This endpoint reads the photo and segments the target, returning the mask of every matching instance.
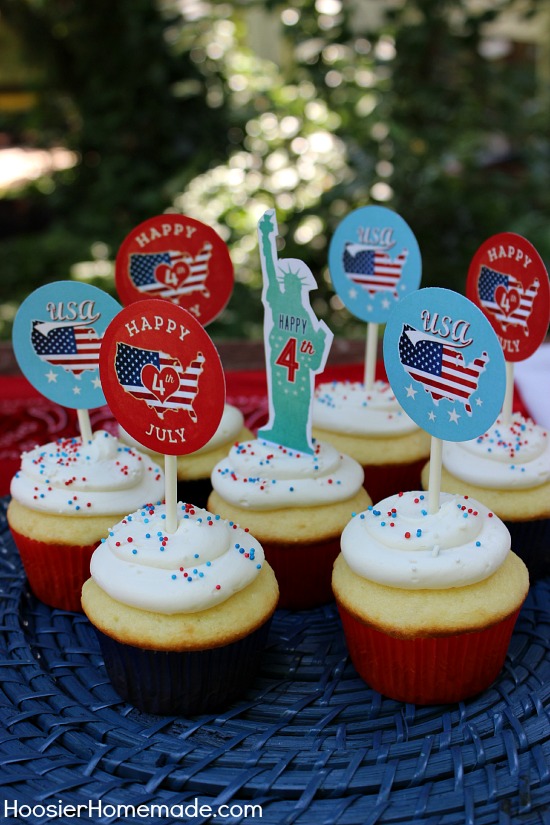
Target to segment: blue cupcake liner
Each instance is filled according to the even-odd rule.
[[[95,628],[108,676],[116,692],[125,700],[145,712],[162,715],[192,715],[211,712],[227,706],[247,689],[257,670],[261,653],[267,641],[271,618],[245,638],[223,646],[199,651],[159,651],[143,649],[117,641]]]
[[[529,571],[531,583],[550,574],[550,519],[539,519],[530,521],[503,521],[511,535],[511,548],[525,563]]]

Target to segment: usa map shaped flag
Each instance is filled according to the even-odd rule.
[[[478,284],[479,299],[482,307],[494,315],[505,330],[507,325],[518,325],[522,327],[525,335],[529,335],[528,322],[539,287],[539,281],[535,280],[524,292],[522,284],[514,276],[501,273],[484,265],[480,269]]]
[[[397,284],[401,278],[403,267],[407,259],[408,251],[404,250],[396,257],[392,259],[387,252],[380,248],[373,248],[360,243],[353,243],[349,242],[345,244],[343,255],[343,264],[344,270],[351,281],[361,286],[373,296],[376,292],[391,291],[397,299]]]
[[[137,399],[143,401],[158,414],[159,418],[163,418],[166,412],[170,410],[177,411],[186,410],[193,422],[198,421],[193,405],[199,389],[199,378],[202,373],[205,357],[200,351],[187,367],[183,368],[180,361],[161,351],[149,350],[118,342],[115,357],[115,371],[119,382],[123,389]]]
[[[62,368],[78,377],[86,370],[94,370],[98,368],[101,343],[101,339],[94,328],[88,325],[69,322],[55,322],[32,320],[31,343],[35,354],[43,361]]]
[[[168,251],[145,253],[131,253],[129,264],[129,276],[135,287],[150,297],[171,298],[190,295],[197,292],[201,293],[205,298],[209,298],[210,294],[206,282],[209,272],[209,263],[212,252],[212,245],[207,241],[195,258],[188,253],[179,251]],[[181,273],[177,270],[180,265]]]
[[[426,333],[404,323],[399,342],[399,356],[401,363],[411,378],[423,385],[425,391],[429,393],[436,404],[443,398],[462,403],[468,415],[472,414],[470,399],[478,388],[479,378],[489,360],[487,353],[483,352],[481,356],[466,364],[460,348],[433,338]]]

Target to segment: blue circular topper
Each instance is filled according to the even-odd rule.
[[[352,211],[338,226],[329,246],[329,269],[334,288],[341,300],[353,315],[367,322],[385,323],[397,302],[419,287],[422,269],[420,250],[413,232],[401,216],[386,207],[367,206]]]
[[[79,282],[57,281],[43,286],[31,293],[22,303],[16,315],[13,330],[13,344],[15,356],[24,375],[38,391],[51,400],[68,408],[89,409],[106,404],[99,377],[99,359],[101,343],[106,327],[122,308],[117,301],[99,288]]]
[[[495,333],[485,315],[467,298],[450,290],[439,288],[425,288],[412,293],[395,308],[386,325],[383,348],[386,372],[394,394],[409,416],[423,429],[438,438],[450,441],[466,441],[477,437],[489,429],[501,411],[506,387],[506,370],[502,349]]]

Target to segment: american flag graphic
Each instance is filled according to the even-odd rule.
[[[387,252],[381,249],[369,247],[358,243],[346,243],[343,255],[343,262],[344,270],[351,281],[362,286],[372,295],[377,292],[390,291],[398,298],[397,284],[401,277],[403,268],[408,254],[407,250],[403,250],[396,258],[392,259]]]
[[[535,298],[538,292],[539,281],[535,280],[524,292],[523,286],[514,276],[504,274],[483,265],[480,270],[478,282],[478,288],[480,303],[487,311],[491,312],[504,328],[508,325],[518,325],[523,327],[525,335],[529,335],[528,320],[532,311]],[[516,300],[511,302],[512,297]]]
[[[129,266],[129,276],[135,287],[150,297],[171,298],[188,295],[198,292],[208,299],[210,295],[206,282],[209,272],[209,263],[212,252],[212,244],[205,242],[199,253],[194,257],[185,252],[173,251],[166,251],[155,253],[134,253],[130,255]],[[182,279],[176,274],[167,280],[163,280],[162,274],[166,267],[176,268],[178,264],[185,264],[187,273]]]
[[[205,357],[200,351],[187,367],[183,368],[180,361],[164,352],[144,349],[118,342],[115,358],[115,369],[118,380],[122,387],[135,398],[145,401],[147,405],[155,410],[161,419],[168,410],[180,411],[185,409],[194,423],[198,420],[193,405],[199,389],[199,378],[202,373]],[[162,400],[162,393],[160,398],[158,389],[154,392],[143,380],[143,370],[146,365],[152,365],[158,372],[160,381],[162,381],[162,372],[166,367],[176,371],[179,382],[177,389],[170,388],[170,393],[166,400]]]
[[[88,325],[69,322],[46,322],[38,320],[32,320],[31,343],[35,353],[43,361],[62,368],[78,377],[84,370],[94,370],[98,368],[101,343],[101,339],[94,328]]]
[[[463,403],[467,414],[472,415],[470,400],[473,393],[477,390],[480,374],[484,371],[489,359],[485,352],[479,357],[474,359],[470,364],[466,364],[461,351],[450,344],[438,341],[408,325],[404,325],[399,342],[399,355],[401,363],[411,378],[421,383],[437,404],[441,398]]]

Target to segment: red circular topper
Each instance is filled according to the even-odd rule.
[[[139,300],[158,298],[187,309],[205,326],[220,314],[230,298],[234,281],[233,267],[226,244],[213,229],[201,222],[180,214],[167,214],[153,217],[136,226],[124,240],[117,255],[115,269],[116,287],[122,302],[126,305]]]
[[[469,268],[466,286],[466,294],[486,315],[497,335],[507,361],[514,362],[524,360],[535,352],[545,337],[550,319],[550,291],[548,274],[540,256],[532,244],[521,236],[514,233],[499,233],[486,240],[475,253]]]
[[[104,393],[113,415],[130,435],[149,449],[163,454],[184,455],[194,452],[208,442],[220,425],[225,401],[225,381],[221,362],[217,350],[203,327],[187,310],[160,300],[135,302],[117,314],[104,333],[100,356],[100,374]]]

